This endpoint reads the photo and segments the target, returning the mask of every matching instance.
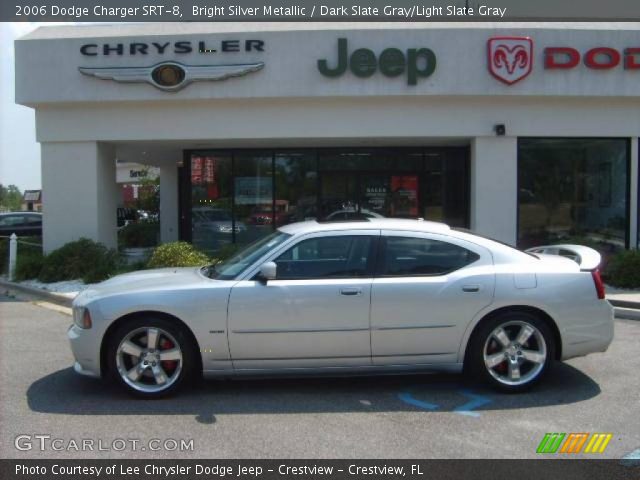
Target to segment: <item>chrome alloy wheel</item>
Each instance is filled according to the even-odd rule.
[[[544,367],[548,356],[546,343],[542,334],[537,328],[528,322],[520,321],[512,321],[504,323],[493,330],[486,340],[483,350],[483,356],[486,369],[500,383],[514,386],[526,384],[539,375]]]
[[[149,393],[156,393],[167,389],[179,378],[182,370],[183,362],[182,352],[178,343],[173,336],[166,331],[156,327],[143,327],[129,332],[120,343],[116,352],[116,363],[118,372],[124,382],[137,391]]]

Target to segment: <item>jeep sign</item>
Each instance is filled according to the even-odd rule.
[[[360,48],[348,55],[348,40],[341,37],[338,41],[337,60],[333,63],[333,67],[329,67],[329,62],[325,59],[318,60],[317,67],[321,74],[328,77],[338,77],[344,74],[349,67],[352,74],[360,78],[369,78],[379,70],[385,77],[396,77],[406,73],[408,85],[416,85],[419,78],[429,77],[436,69],[436,55],[430,48],[411,48],[404,52],[397,48],[388,48],[384,50],[377,57],[375,52],[367,48]]]

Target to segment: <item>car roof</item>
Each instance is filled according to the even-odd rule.
[[[42,216],[42,212],[26,211],[13,211],[11,212],[2,212],[1,211],[0,216],[19,215],[33,215]]]
[[[370,218],[361,220],[332,221],[320,222],[314,220],[290,224],[280,227],[279,230],[285,233],[293,235],[317,232],[342,230],[379,229],[430,232],[437,233],[448,232],[451,230],[449,226],[443,223],[413,219],[377,218]]]
[[[474,233],[458,229],[451,229],[447,224],[417,219],[371,218],[361,220],[331,221],[319,221],[314,220],[290,224],[280,227],[279,231],[293,235],[330,231],[357,230],[392,230],[410,232],[419,232],[441,234],[470,242],[484,247],[490,250],[496,263],[507,263],[515,260],[528,262],[537,261],[536,257],[521,251],[514,247]]]

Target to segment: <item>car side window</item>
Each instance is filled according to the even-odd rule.
[[[24,218],[24,223],[28,226],[33,226],[41,224],[42,220],[41,216],[35,215],[26,215]]]
[[[384,252],[378,264],[378,275],[383,276],[434,276],[447,274],[473,263],[480,258],[478,254],[462,247],[447,242],[425,238],[388,236],[384,238]]]
[[[0,226],[11,227],[20,225],[24,223],[24,219],[22,215],[11,215],[0,218]]]
[[[370,276],[370,263],[373,237],[367,236],[346,236],[318,237],[304,240],[295,245],[278,257],[275,261],[277,265],[277,280],[299,279],[348,278]]]

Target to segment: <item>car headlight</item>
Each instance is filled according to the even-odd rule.
[[[219,231],[223,233],[231,233],[232,229],[232,227],[228,226],[219,225],[218,228]]]
[[[85,307],[73,307],[73,320],[75,325],[80,328],[84,329],[88,329],[92,327],[92,321],[91,316],[89,310]]]

